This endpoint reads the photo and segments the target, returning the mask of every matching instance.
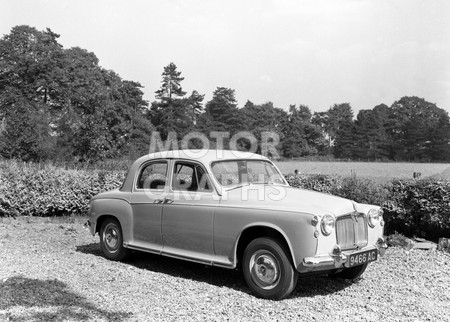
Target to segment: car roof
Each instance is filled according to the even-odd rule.
[[[164,158],[167,159],[187,159],[200,161],[204,164],[208,164],[214,161],[232,160],[239,159],[269,160],[267,158],[261,155],[255,153],[242,151],[230,150],[218,150],[191,149],[187,150],[179,150],[163,151],[149,154],[137,160],[144,159],[141,161]]]

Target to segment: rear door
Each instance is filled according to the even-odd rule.
[[[167,185],[167,179],[169,164],[167,160],[154,160],[144,164],[140,169],[134,184],[131,200],[133,211],[133,237],[132,246],[160,253],[163,245],[162,241],[161,226],[163,203],[166,195]]]

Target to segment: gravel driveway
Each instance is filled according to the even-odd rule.
[[[0,218],[0,320],[72,320],[76,321],[93,320],[99,321],[188,320],[252,320],[385,321],[450,321],[450,255],[438,251],[406,250],[398,248],[389,248],[385,257],[370,265],[362,278],[353,283],[343,280],[334,280],[324,277],[312,277],[299,279],[298,286],[290,298],[279,302],[257,299],[250,294],[240,272],[217,268],[137,252],[127,263],[111,262],[101,256],[97,237],[92,237],[82,225],[85,219]]]

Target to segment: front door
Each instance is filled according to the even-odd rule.
[[[214,256],[213,235],[213,220],[215,207],[219,204],[217,194],[212,185],[204,169],[200,164],[189,161],[175,161],[173,166],[172,178],[168,193],[165,199],[162,220],[163,254],[165,254],[211,264]]]

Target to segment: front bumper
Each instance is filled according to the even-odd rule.
[[[365,247],[356,251],[344,252],[340,251],[339,247],[335,247],[335,249],[332,254],[324,254],[318,255],[311,257],[305,257],[302,264],[299,265],[298,270],[300,272],[316,271],[332,269],[340,268],[346,264],[350,255],[356,252],[362,252],[374,250],[377,250],[379,256],[384,256],[387,246],[383,238],[379,238],[375,246],[371,246]]]

